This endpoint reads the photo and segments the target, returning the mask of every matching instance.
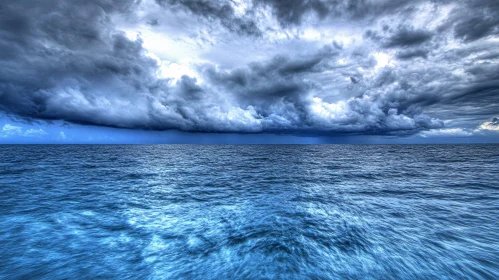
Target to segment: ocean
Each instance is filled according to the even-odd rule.
[[[499,279],[499,145],[0,145],[0,279]]]

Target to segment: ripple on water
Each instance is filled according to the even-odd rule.
[[[499,173],[497,145],[391,146],[194,146],[154,145],[150,146],[24,146],[0,146],[0,202],[0,276],[6,279],[32,278],[45,279],[89,278],[124,279],[405,279],[498,279],[499,233]]]

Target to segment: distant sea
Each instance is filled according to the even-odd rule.
[[[0,279],[404,279],[499,279],[499,145],[30,145],[0,145]]]

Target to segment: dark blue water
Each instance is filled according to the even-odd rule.
[[[0,146],[0,278],[8,279],[361,279],[499,279],[499,145],[338,145],[198,146],[194,145],[108,146],[36,146]]]

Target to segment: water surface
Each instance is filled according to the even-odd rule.
[[[271,279],[499,279],[499,145],[202,145],[119,145],[17,146],[1,145],[0,153],[0,278],[7,279]]]

